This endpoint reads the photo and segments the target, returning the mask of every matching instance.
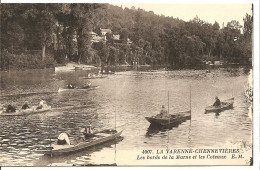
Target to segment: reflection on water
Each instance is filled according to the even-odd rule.
[[[168,146],[172,148],[180,148],[219,147],[229,143],[235,143],[242,141],[252,145],[252,121],[248,115],[248,105],[243,94],[247,84],[247,76],[243,69],[234,70],[216,69],[208,73],[203,70],[194,70],[139,72],[120,72],[113,75],[109,75],[105,78],[91,80],[79,78],[85,76],[84,72],[55,74],[53,70],[45,70],[18,72],[1,72],[1,95],[35,92],[56,92],[60,87],[64,88],[67,82],[73,81],[78,84],[84,84],[89,81],[100,88],[89,91],[67,91],[63,93],[39,94],[34,95],[16,96],[1,98],[1,105],[6,105],[11,99],[19,107],[27,100],[32,106],[37,104],[43,99],[54,108],[69,106],[78,106],[85,102],[86,107],[72,110],[62,109],[39,114],[17,117],[0,117],[0,165],[5,166],[12,165],[17,166],[32,165],[30,166],[64,165],[109,164],[126,165],[122,159],[128,151],[133,152],[129,156],[128,164],[135,164],[136,155],[144,148],[158,148]],[[122,135],[124,139],[116,144],[110,143],[96,147],[68,156],[56,158],[45,157],[37,152],[56,140],[59,133],[69,129],[73,131],[73,136],[80,135],[79,130],[87,123],[91,123],[95,130],[118,127],[125,129]],[[172,127],[164,129],[151,127],[149,122],[144,118],[158,114],[161,106],[168,104],[168,90],[170,95],[169,113],[190,110],[190,86],[191,84],[191,119]],[[218,114],[212,113],[204,114],[205,107],[213,103],[216,95],[223,101],[233,96],[235,100],[233,109],[224,111]]]

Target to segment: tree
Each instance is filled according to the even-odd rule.
[[[103,71],[104,66],[107,65],[108,65],[109,49],[106,44],[107,43],[100,41],[102,42],[95,43],[94,42],[93,47],[97,52],[98,56],[100,57],[101,65],[101,71]]]
[[[252,38],[253,24],[253,17],[251,15],[247,14],[246,15],[243,19],[244,23],[243,32],[246,40],[250,40],[250,42]]]

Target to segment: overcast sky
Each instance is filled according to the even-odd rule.
[[[184,20],[184,21],[188,21],[192,19],[197,15],[200,19],[206,21],[210,23],[215,23],[213,22],[217,21],[221,27],[222,25],[223,21],[225,25],[232,20],[237,20],[242,26],[243,24],[243,18],[246,14],[247,13],[251,15],[252,15],[251,4],[247,3],[248,4],[114,4],[114,5],[131,8],[133,6],[136,8],[141,8],[147,11],[152,11],[156,14],[162,14],[166,16],[172,16],[175,18],[179,17],[177,18]]]

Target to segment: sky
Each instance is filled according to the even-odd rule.
[[[144,10],[148,11],[152,11],[156,14],[160,15],[162,14],[166,16],[172,16],[172,17],[181,19],[185,21],[187,21],[191,20],[195,17],[198,16],[201,20],[206,21],[213,24],[216,20],[218,22],[221,27],[224,21],[224,23],[225,27],[228,21],[229,22],[232,20],[237,20],[243,27],[243,18],[246,14],[247,13],[251,15],[252,15],[251,5],[250,3],[240,4],[149,4],[145,3],[147,4],[142,3],[144,4],[112,4],[115,5],[130,8],[133,6],[137,9],[138,8],[144,9]]]

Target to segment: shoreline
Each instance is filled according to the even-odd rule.
[[[241,68],[252,69],[253,67],[252,65],[244,64],[245,65],[237,64],[228,64],[224,65],[203,65],[195,66],[189,67],[191,66],[177,67],[169,67],[162,65],[140,65],[136,66],[132,65],[123,65],[105,66],[103,67],[105,71],[106,72],[110,71],[115,72],[134,71],[138,71],[157,70],[169,71],[180,70],[208,70],[222,68]],[[40,70],[51,70],[53,69],[56,73],[56,69],[60,67],[67,67],[67,69],[69,70],[60,71],[60,72],[87,71],[93,72],[97,71],[101,70],[101,66],[87,65],[82,64],[78,65],[76,64],[72,67],[73,66],[68,67],[66,65],[62,66],[60,65],[52,67],[39,68],[31,69],[30,68],[26,69],[16,69],[2,70],[1,68],[0,72],[4,72],[21,71]],[[80,67],[84,67],[81,70]]]

